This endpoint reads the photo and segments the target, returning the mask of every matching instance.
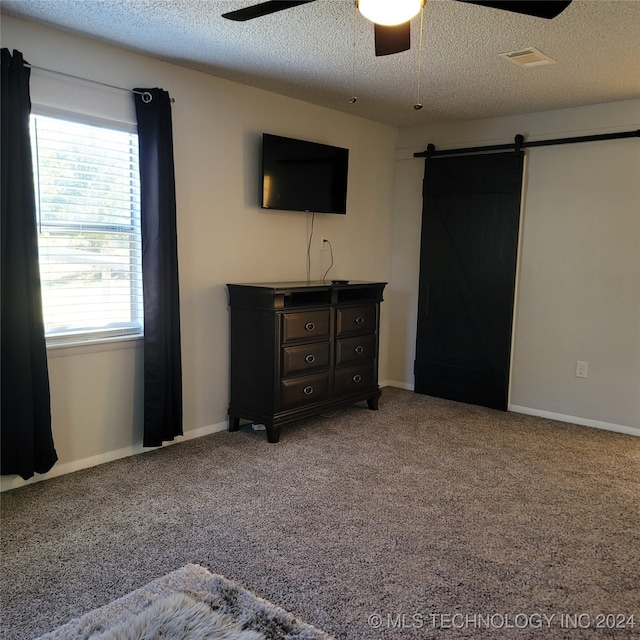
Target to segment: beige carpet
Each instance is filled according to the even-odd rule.
[[[308,419],[284,428],[279,445],[268,445],[263,432],[220,433],[10,492],[2,496],[2,637],[11,640],[31,639],[191,562],[249,586],[253,592],[339,639],[506,638],[640,638],[640,438],[445,401],[394,389],[384,389],[377,413],[357,404],[333,416]],[[609,629],[605,615],[614,615],[621,628]],[[552,621],[545,627],[535,628],[544,615]],[[627,623],[635,615],[635,629]]]

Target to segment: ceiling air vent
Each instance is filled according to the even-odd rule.
[[[543,65],[556,64],[556,61],[546,55],[539,50],[533,47],[520,50],[498,54],[499,56],[519,66],[526,67],[542,66]]]

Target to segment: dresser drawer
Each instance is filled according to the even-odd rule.
[[[316,311],[284,313],[282,322],[283,342],[289,342],[297,340],[306,339],[328,337],[330,325],[330,311],[328,309]]]
[[[352,393],[356,393],[360,390],[373,386],[376,382],[376,378],[373,364],[365,364],[361,365],[335,370],[335,389],[336,395],[342,395]]]
[[[282,373],[282,377],[309,372],[320,369],[327,369],[329,362],[329,341],[312,343],[299,346],[287,347],[283,348]]]
[[[377,321],[376,304],[366,305],[367,306],[338,308],[336,312],[336,335],[339,336],[357,333],[370,333],[375,331]]]
[[[374,334],[339,339],[336,343],[336,366],[358,362],[371,361],[375,358],[376,342],[376,334]]]
[[[319,401],[324,400],[328,397],[329,377],[329,373],[325,373],[287,380],[281,381],[281,392],[282,408],[286,409],[306,404],[312,404]]]

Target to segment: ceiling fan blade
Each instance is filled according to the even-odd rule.
[[[487,1],[483,0],[457,0],[459,1],[523,14],[542,18],[551,19],[556,17],[570,5],[572,0],[491,0]]]
[[[301,5],[316,1],[314,0],[269,0],[259,4],[253,5],[223,14],[221,17],[236,21],[245,21]]]
[[[392,26],[385,26],[374,23],[375,56],[383,56],[398,53],[410,49],[410,21],[398,25]]]

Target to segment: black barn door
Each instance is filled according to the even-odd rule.
[[[423,189],[423,209],[415,377],[415,392],[505,410],[507,406],[514,296],[522,181],[523,151],[504,153],[427,159]]]

